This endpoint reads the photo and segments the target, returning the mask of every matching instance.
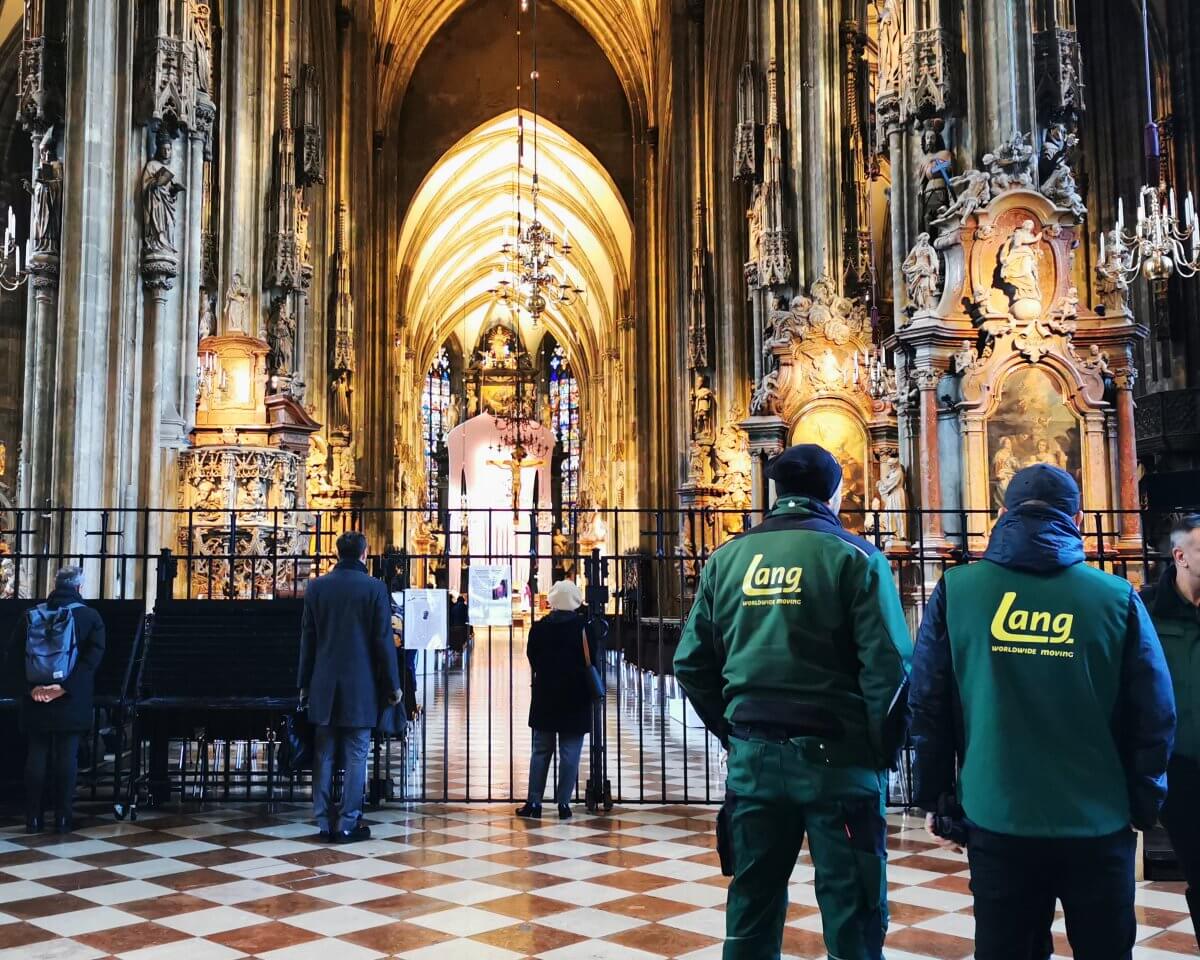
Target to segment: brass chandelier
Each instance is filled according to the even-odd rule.
[[[572,248],[566,228],[558,238],[539,218],[540,180],[538,162],[538,101],[539,79],[537,48],[537,0],[520,0],[517,22],[517,150],[515,196],[514,201],[516,225],[513,235],[506,232],[500,251],[502,265],[488,293],[512,307],[525,310],[536,324],[549,305],[571,306],[585,296],[585,290],[571,281],[568,266]],[[532,206],[532,219],[525,225],[520,204],[520,192],[524,169],[524,117],[521,106],[521,48],[520,13],[528,11],[532,2],[532,67],[531,71],[533,140],[530,195]]]
[[[1101,232],[1098,271],[1113,282],[1129,283],[1140,273],[1162,291],[1172,272],[1189,279],[1200,270],[1200,233],[1194,201],[1190,190],[1186,195],[1180,219],[1174,189],[1165,188],[1162,174],[1158,124],[1154,120],[1150,43],[1147,0],[1142,1],[1142,17],[1147,116],[1144,138],[1148,177],[1151,182],[1140,187],[1134,230],[1126,232],[1123,201],[1119,199],[1116,225],[1106,238]]]

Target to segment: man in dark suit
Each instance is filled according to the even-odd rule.
[[[309,583],[305,593],[299,673],[300,698],[315,729],[313,776],[314,813],[322,840],[347,843],[370,838],[370,828],[360,822],[366,768],[371,736],[383,704],[400,702],[401,688],[391,628],[391,602],[385,584],[367,574],[367,540],[361,532],[343,533],[337,540],[338,563],[331,572]],[[339,755],[345,772],[340,812],[332,804],[332,779]]]

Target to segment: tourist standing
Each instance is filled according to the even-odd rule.
[[[725,960],[764,960],[781,956],[789,882],[806,833],[815,872],[816,893],[828,955],[849,960],[880,960],[887,926],[885,776],[905,735],[907,668],[912,646],[888,561],[874,546],[844,530],[837,516],[842,500],[842,468],[827,450],[812,443],[788,448],[767,469],[779,498],[764,522],[717,549],[703,568],[692,609],[675,656],[674,672],[701,720],[729,751],[725,802],[718,836],[724,870],[731,874],[726,915]]]
[[[521,817],[540,818],[547,779],[557,740],[559,763],[555,799],[560,819],[571,817],[570,803],[577,781],[583,738],[592,731],[592,693],[587,673],[590,663],[596,663],[597,645],[589,633],[586,620],[580,613],[582,595],[575,582],[563,580],[553,584],[547,596],[551,612],[531,626],[526,652],[533,672],[529,725],[532,729],[532,745],[527,802],[515,812]]]
[[[57,572],[55,586],[45,602],[28,611],[17,632],[14,652],[23,657],[28,694],[21,702],[21,724],[28,740],[25,772],[27,833],[40,833],[44,828],[43,814],[48,783],[58,833],[70,833],[73,827],[72,814],[80,739],[92,728],[95,675],[105,652],[105,627],[100,614],[83,603],[81,593],[84,577],[80,566],[66,566]]]
[[[367,574],[367,540],[361,532],[346,532],[337,539],[338,562],[331,572],[310,582],[305,592],[298,684],[302,706],[306,704],[309,720],[314,726],[313,797],[314,814],[322,840],[347,843],[370,838],[370,828],[360,822],[371,731],[377,724],[382,706],[400,702],[402,693],[391,623],[391,599],[384,582]],[[344,771],[340,811],[333,806],[332,794],[333,775],[339,758]]]
[[[1054,465],[1040,464],[1021,469],[1008,484],[1001,513],[982,561],[948,570],[929,599],[914,655],[912,685],[915,803],[928,811],[926,827],[944,846],[965,838],[971,874],[977,960],[1009,960],[1041,954],[1055,899],[1063,903],[1068,937],[1076,960],[1129,960],[1135,939],[1134,888],[1136,838],[1130,826],[1145,830],[1154,824],[1166,787],[1165,775],[1175,723],[1174,699],[1159,639],[1142,603],[1128,582],[1084,564],[1079,489],[1071,475]]]
[[[1168,794],[1160,815],[1188,884],[1186,894],[1195,932],[1200,942],[1200,514],[1191,514],[1178,519],[1170,533],[1170,561],[1158,583],[1145,589],[1142,598],[1159,635],[1173,683],[1178,720],[1174,750],[1168,769]]]

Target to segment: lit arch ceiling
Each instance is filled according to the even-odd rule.
[[[450,149],[430,171],[405,215],[396,259],[400,302],[418,362],[427,365],[442,342],[453,332],[470,351],[484,328],[499,319],[509,320],[509,309],[490,294],[502,264],[499,248],[515,229],[514,200],[517,116],[513,110],[480,126]],[[526,346],[535,350],[544,326],[564,346],[584,375],[600,371],[601,353],[614,331],[628,290],[632,230],[629,214],[610,176],[587,149],[558,126],[539,120],[538,147],[540,183],[538,218],[558,238],[567,230],[573,250],[569,261],[571,282],[586,289],[586,295],[570,306],[549,305],[539,327],[521,310],[520,326]],[[523,223],[528,224],[533,214],[527,173],[532,161],[532,122],[526,114],[526,173],[520,194]]]
[[[574,17],[595,39],[612,65],[624,89],[634,117],[652,123],[654,76],[660,0],[552,0],[555,4]],[[431,40],[450,17],[470,0],[375,0],[375,31],[381,51],[391,46],[391,52],[380,65],[380,116],[395,117],[419,58]]]

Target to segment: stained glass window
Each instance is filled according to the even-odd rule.
[[[580,437],[578,382],[572,372],[564,349],[557,345],[550,359],[550,375],[549,384],[551,411],[553,428],[559,440],[563,454],[561,463],[562,525],[564,529],[571,529],[574,509],[577,504],[579,491]]]
[[[447,351],[443,347],[428,371],[422,397],[423,436],[427,486],[426,508],[430,519],[436,519],[439,511],[439,463],[438,458],[439,446],[445,440],[446,418],[451,399],[450,363]]]

